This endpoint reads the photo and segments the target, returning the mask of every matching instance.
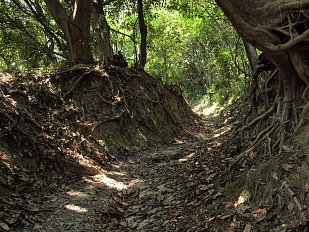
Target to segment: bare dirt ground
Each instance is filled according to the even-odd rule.
[[[192,141],[180,139],[173,143],[155,147],[139,152],[131,154],[114,165],[113,169],[93,176],[84,176],[82,180],[63,184],[55,193],[46,196],[45,201],[40,205],[41,221],[26,231],[148,231],[204,231],[208,229],[211,217],[206,213],[213,210],[207,202],[222,196],[214,180],[219,174],[215,156],[204,147],[212,148],[218,141],[217,137],[221,131],[211,118],[204,123],[208,125],[203,132],[205,139]],[[202,155],[206,159],[198,160]]]

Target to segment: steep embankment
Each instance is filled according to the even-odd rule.
[[[63,184],[68,182],[66,175],[98,174],[108,168],[120,158],[137,149],[159,143],[163,143],[174,138],[180,131],[182,127],[188,127],[196,126],[196,118],[176,88],[164,85],[158,80],[144,72],[116,67],[111,67],[104,69],[87,66],[78,66],[48,74],[27,73],[14,75],[1,75],[0,90],[0,201],[0,226],[6,228],[24,227],[36,222],[34,217],[38,210],[35,205],[41,202],[44,194],[59,188]]]

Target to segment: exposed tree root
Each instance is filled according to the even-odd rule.
[[[308,120],[309,106],[309,102],[307,102],[305,106],[303,108],[301,115],[300,120],[297,127],[296,126],[295,133],[298,133],[300,129],[301,128],[302,128],[307,121]]]
[[[252,152],[258,147],[265,141],[265,139],[269,138],[272,133],[278,128],[278,124],[279,123],[275,122],[273,123],[265,129],[260,132],[255,139],[247,149],[242,153],[235,158],[233,163],[229,166],[232,167],[236,165],[243,160],[246,156]]]
[[[299,218],[301,222],[306,223],[305,217],[303,213],[303,207],[302,207],[300,202],[296,196],[296,195],[292,189],[291,189],[287,183],[287,181],[282,181],[278,178],[276,174],[274,174],[273,177],[276,180],[282,182],[281,189],[284,188],[294,202],[297,207],[297,210]]]

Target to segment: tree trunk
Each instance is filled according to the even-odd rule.
[[[144,69],[147,59],[147,27],[145,23],[144,15],[143,10],[143,0],[137,0],[137,9],[138,17],[140,32],[141,39],[140,44],[139,62],[138,67]]]
[[[303,112],[299,121],[296,116],[293,118],[292,110],[295,109],[296,105],[302,102],[304,110],[308,108],[309,71],[309,43],[308,39],[309,35],[308,15],[309,11],[309,0],[292,0],[294,1],[278,0],[271,1],[265,0],[215,0],[222,9],[242,38],[265,53],[276,67],[279,72],[278,79],[278,83],[277,96],[274,103],[278,105],[277,112],[280,116],[280,123],[281,133],[280,148],[284,147],[287,132],[298,129],[300,124],[304,125],[304,114]],[[269,111],[257,118],[261,119],[268,115]],[[253,119],[254,123],[248,123],[252,125],[258,121]],[[281,105],[280,99],[284,99]]]
[[[93,63],[93,58],[90,43],[90,28],[91,6],[91,0],[75,0],[74,11],[72,17],[69,16],[63,7],[58,0],[45,0],[46,6],[56,22],[63,32],[70,51],[70,61],[75,64],[80,63]]]
[[[94,26],[98,44],[99,50],[100,58],[104,65],[110,65],[112,62],[113,57],[113,53],[111,43],[110,26],[109,26],[104,13],[103,6],[103,1],[99,0],[97,4],[94,4],[94,15],[93,13],[94,19]]]

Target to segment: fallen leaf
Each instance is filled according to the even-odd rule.
[[[306,193],[309,191],[309,184],[307,183],[306,182],[304,189]]]
[[[34,227],[35,230],[39,230],[43,228],[43,226],[39,224],[35,224]]]
[[[285,171],[289,172],[290,170],[294,168],[294,166],[289,164],[283,164],[282,167]]]
[[[234,206],[236,207],[244,203],[245,202],[245,198],[243,196],[239,196],[238,200],[235,202]]]
[[[216,193],[213,197],[214,200],[223,195],[220,191],[219,193]]]
[[[208,219],[207,222],[208,223],[213,222],[216,218],[217,217],[212,217]]]
[[[123,221],[119,223],[121,226],[126,227],[128,226],[126,222]]]
[[[252,228],[253,227],[249,224],[247,224],[244,229],[243,232],[251,232]]]
[[[251,215],[252,213],[253,217],[257,217],[255,218],[263,216],[267,214],[267,209],[265,208],[261,208],[263,209],[258,209],[251,212]]]
[[[4,222],[0,222],[0,227],[6,231],[9,231],[10,230],[9,226],[5,223]]]
[[[294,208],[294,204],[293,203],[289,203],[287,207],[289,211],[292,211]]]

